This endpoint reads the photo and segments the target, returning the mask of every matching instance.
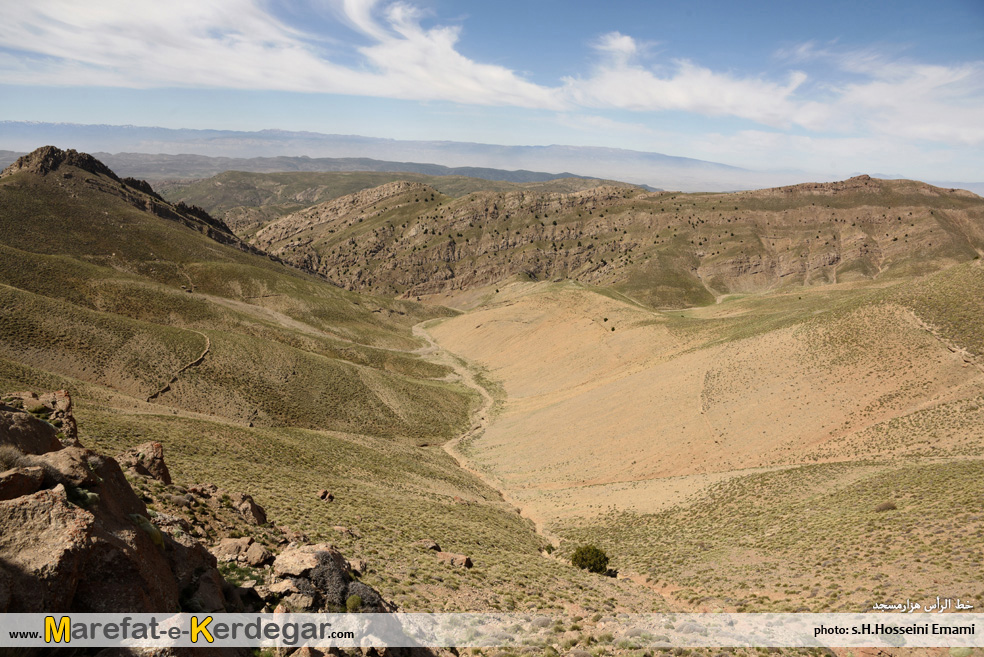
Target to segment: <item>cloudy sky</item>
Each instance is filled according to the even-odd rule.
[[[0,30],[0,119],[246,130],[273,128],[408,139],[449,140],[518,145],[566,144],[619,147],[706,159],[744,167],[838,173],[864,171],[940,180],[984,181],[984,1],[801,2],[659,1],[483,0],[92,0],[5,0]]]

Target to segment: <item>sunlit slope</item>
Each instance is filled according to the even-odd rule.
[[[545,182],[517,183],[488,180],[457,175],[438,176],[405,172],[300,172],[256,173],[237,171],[228,171],[212,177],[188,182],[170,182],[159,185],[161,193],[167,198],[200,206],[224,220],[239,236],[250,236],[267,223],[287,214],[340,197],[395,181],[402,180],[429,185],[443,194],[456,197],[479,191],[512,191],[525,189],[546,192],[570,192],[597,186],[605,181],[581,178],[562,178]]]
[[[219,223],[207,224],[134,184],[126,184],[89,157],[50,149],[40,152],[0,178],[0,293],[4,298],[0,328],[0,359],[109,388],[140,403],[149,400],[163,407],[224,417],[246,424],[324,428],[417,440],[452,436],[466,420],[471,398],[465,391],[442,380],[448,373],[408,352],[419,345],[409,330],[413,324],[448,311],[350,293],[249,250]]]
[[[505,286],[490,304],[437,325],[431,332],[442,346],[487,368],[491,377],[502,382],[506,397],[502,410],[484,436],[470,445],[472,457],[544,518],[595,512],[609,505],[646,511],[660,508],[692,486],[678,478],[692,477],[698,486],[733,471],[872,456],[961,455],[980,453],[984,441],[980,412],[969,412],[984,396],[984,372],[939,331],[934,335],[919,314],[926,303],[946,313],[935,292],[953,278],[961,279],[969,313],[984,317],[978,305],[984,289],[979,261],[940,273],[913,285],[868,290],[847,285],[802,290],[788,294],[737,299],[701,309],[658,313],[571,284]]]
[[[560,193],[535,190],[479,191],[455,198],[429,185],[410,181],[394,182],[309,207],[268,223],[250,239],[252,243],[288,261],[318,271],[346,288],[413,297],[497,284],[518,275],[534,281],[570,280],[613,288],[650,307],[665,308],[705,305],[727,294],[750,293],[925,274],[984,254],[984,200],[966,191],[942,189],[914,181],[881,180],[862,176],[837,183],[813,184],[729,194],[686,194],[610,186]]]

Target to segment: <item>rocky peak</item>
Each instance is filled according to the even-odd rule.
[[[22,171],[29,171],[42,175],[46,175],[57,170],[63,165],[72,166],[96,175],[104,175],[116,181],[120,181],[119,177],[108,167],[96,158],[86,153],[82,153],[72,149],[64,150],[49,145],[41,147],[30,153],[20,158],[0,173],[1,178]]]

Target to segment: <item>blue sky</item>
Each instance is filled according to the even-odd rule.
[[[984,180],[984,1],[935,2],[631,2],[388,0],[103,0],[34,0],[6,4],[0,31],[0,119],[253,130],[273,128],[396,138],[468,141],[516,145],[563,144],[629,148],[712,160],[750,168],[834,172],[898,173],[932,180]]]

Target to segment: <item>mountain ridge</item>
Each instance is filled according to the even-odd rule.
[[[659,308],[707,303],[725,294],[763,291],[778,285],[805,285],[879,276],[890,270],[942,268],[946,263],[979,257],[984,251],[984,199],[964,190],[946,190],[915,181],[888,181],[861,176],[834,183],[813,183],[728,194],[684,194],[605,186],[570,193],[476,192],[453,199],[428,186],[392,183],[322,203],[269,222],[253,235],[250,242],[298,266],[318,271],[348,289],[414,297],[490,285],[519,274],[535,281],[569,279],[593,285],[609,286]]]

